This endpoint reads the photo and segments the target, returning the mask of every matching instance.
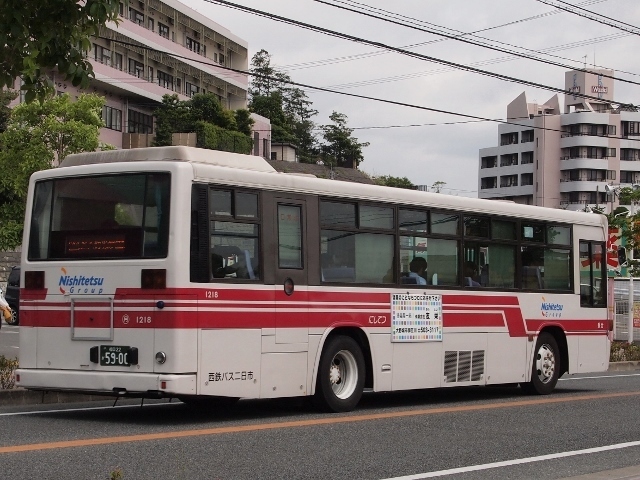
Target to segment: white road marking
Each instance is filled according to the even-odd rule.
[[[107,410],[117,408],[117,409],[124,408],[141,408],[139,403],[133,405],[118,405],[114,406],[92,407],[79,408],[59,409],[32,411],[14,412],[0,413],[0,417],[7,416],[15,416],[49,413],[54,413],[77,412],[99,410]],[[150,404],[145,404],[143,408],[156,406],[177,405],[182,405],[182,402],[177,401],[175,402],[158,403]]]
[[[504,461],[458,468],[423,473],[405,476],[388,478],[383,480],[415,480],[439,477],[450,475],[459,474],[491,469],[511,466],[575,456],[602,452],[640,446],[640,441],[634,441],[580,450],[570,451],[532,457]]]
[[[636,374],[630,374],[608,375],[597,376],[581,377],[574,377],[562,378],[558,380],[560,381],[580,380],[591,379],[613,378],[640,376],[640,373]]]

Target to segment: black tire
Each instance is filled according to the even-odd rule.
[[[349,336],[335,336],[327,341],[322,353],[318,370],[316,388],[313,401],[318,409],[328,412],[347,412],[353,410],[358,403],[362,396],[365,378],[365,365],[363,353],[357,342]]]
[[[239,398],[235,397],[223,397],[199,395],[195,395],[191,396],[181,396],[177,398],[190,407],[196,410],[214,412],[230,408],[238,402]]]
[[[12,314],[10,319],[6,321],[8,323],[7,324],[15,326],[19,325],[19,313],[17,309],[12,307],[11,306]]]
[[[555,338],[549,333],[543,332],[539,336],[535,346],[531,376],[530,382],[520,384],[522,388],[527,394],[547,395],[551,393],[554,389],[557,383],[561,369],[561,359],[559,349]]]

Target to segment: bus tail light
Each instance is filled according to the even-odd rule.
[[[162,289],[166,288],[166,269],[142,269],[141,274],[141,289]]]
[[[40,290],[44,289],[45,282],[44,281],[44,271],[25,271],[25,290]]]
[[[613,332],[614,328],[614,320],[612,319],[611,318],[608,322],[609,326],[608,330],[611,332]]]

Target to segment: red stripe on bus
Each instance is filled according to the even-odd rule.
[[[391,292],[350,291],[300,291],[289,297],[277,286],[272,289],[245,289],[240,285],[236,288],[213,289],[201,288],[168,289],[160,290],[118,289],[114,297],[114,326],[118,328],[276,328],[324,328],[345,324],[387,329],[391,320]],[[443,312],[443,327],[448,328],[506,328],[512,337],[526,336],[528,332],[535,332],[548,325],[556,325],[566,331],[600,332],[605,330],[605,320],[529,319],[525,323],[517,296],[477,294],[470,293],[442,294]],[[61,310],[60,306],[71,308],[68,302],[43,301],[46,289],[25,294],[25,308],[21,312],[21,324],[25,326],[45,326],[70,327],[70,310]],[[109,326],[109,303],[75,298],[75,326],[85,328]],[[86,307],[105,308],[92,316],[86,311]],[[380,324],[377,315],[387,316],[387,323]],[[156,308],[159,300],[164,301],[164,309]],[[376,322],[369,323],[372,316],[376,316]],[[151,316],[151,323],[146,322]]]
[[[526,322],[528,330],[536,332],[541,330],[546,327],[557,326],[566,331],[600,332],[608,332],[608,321],[604,320],[564,319],[555,319],[551,320],[541,319],[527,319]]]
[[[442,294],[442,301],[443,305],[476,305],[480,306],[485,305],[493,305],[516,306],[520,304],[517,296],[493,295],[489,295],[480,293],[475,295],[471,294]]]
[[[444,327],[505,327],[505,319],[503,314],[494,312],[474,312],[474,314],[458,312],[450,312],[443,315],[443,319]]]

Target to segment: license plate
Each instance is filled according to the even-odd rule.
[[[100,366],[130,366],[130,361],[129,356],[130,350],[130,346],[120,346],[100,345]]]

